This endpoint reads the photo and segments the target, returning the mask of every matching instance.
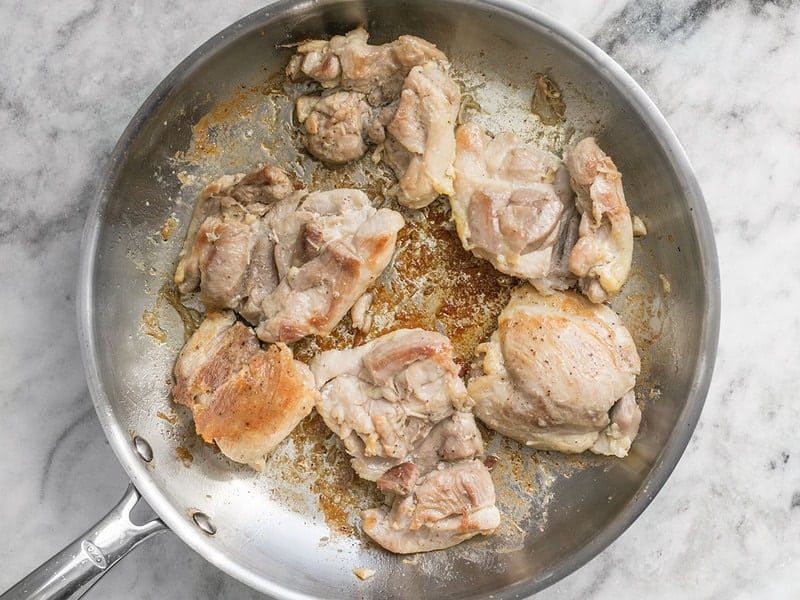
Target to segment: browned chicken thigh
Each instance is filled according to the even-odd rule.
[[[207,442],[215,442],[222,452],[234,461],[247,464],[258,470],[263,469],[266,457],[313,408],[319,396],[307,365],[293,359],[291,350],[283,344],[270,345],[266,350],[262,349],[252,329],[239,322],[231,311],[209,313],[181,351],[174,368],[175,382],[173,389],[173,400],[192,409],[197,433]]]

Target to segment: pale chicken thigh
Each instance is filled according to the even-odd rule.
[[[389,457],[354,458],[353,463],[360,476],[368,480],[375,480],[378,487],[384,491],[402,495],[408,494],[418,477],[433,470],[441,461],[456,461],[475,458],[483,454],[483,441],[472,412],[463,409],[456,411],[450,416],[438,422],[422,440],[417,442],[399,465],[397,459]]]
[[[299,44],[285,71],[291,81],[315,80],[323,87],[323,93],[315,96],[302,96],[297,99],[295,114],[306,131],[305,146],[312,155],[329,164],[344,164],[362,158],[367,150],[368,131],[380,108],[398,98],[404,81],[412,68],[429,61],[443,61],[447,58],[433,45],[422,39],[406,35],[384,45],[367,44],[368,34],[363,28],[358,28],[345,35],[333,36],[330,41],[312,40]]]
[[[386,208],[375,209],[364,192],[352,189],[339,189],[326,192],[315,192],[308,195],[297,209],[271,226],[276,240],[274,257],[280,284],[262,300],[260,307],[263,315],[256,330],[259,339],[270,342],[294,342],[309,334],[329,334],[389,263],[395,250],[397,234],[405,222],[398,212]]]
[[[488,535],[500,525],[500,514],[495,504],[495,490],[491,475],[483,463],[477,460],[471,460],[455,463],[441,463],[438,468],[421,477],[408,495],[397,496],[389,509],[382,507],[362,511],[364,532],[385,548],[393,552],[403,554],[436,550],[451,547],[479,534]]]
[[[622,187],[622,177],[611,158],[602,151],[592,136],[582,140],[572,149],[567,152],[565,160],[569,171],[571,184],[576,194],[576,208],[581,215],[579,238],[571,252],[569,259],[570,270],[579,277],[580,288],[592,302],[603,302],[620,289],[628,277],[632,262],[633,240],[633,225]]]
[[[488,260],[501,272],[528,280],[544,293],[568,288],[575,280],[568,267],[568,256],[577,236],[578,222],[566,168],[559,158],[530,144],[525,144],[512,133],[501,133],[492,138],[476,123],[467,123],[456,129],[455,187],[450,203],[459,236],[465,249],[470,250],[477,256]]]
[[[357,28],[344,35],[333,36],[330,40],[310,40],[297,45],[295,54],[290,60],[285,72],[291,81],[313,79],[326,89],[336,88],[362,93],[373,107],[384,104],[397,96],[406,76],[413,67],[431,61],[446,61],[445,55],[432,44],[416,36],[404,35],[389,43],[381,45],[371,45],[367,43],[369,35],[363,28]]]
[[[399,180],[398,200],[402,205],[414,208],[420,208],[428,205],[440,195],[453,195],[453,187],[455,148],[454,129],[459,110],[461,96],[460,89],[447,72],[447,66],[441,63],[429,62],[422,66],[414,67],[407,76],[393,117],[386,127],[383,145],[383,158],[396,173]],[[374,129],[370,134],[375,137]]]
[[[310,366],[321,394],[316,408],[328,427],[342,439],[354,469],[362,478],[375,481],[391,468],[405,462],[413,461],[418,453],[422,460],[417,466],[419,470],[428,469],[439,460],[447,447],[456,448],[460,438],[467,450],[454,450],[458,458],[471,458],[483,450],[471,415],[460,417],[448,431],[443,424],[425,445],[427,439],[436,425],[450,418],[459,410],[469,407],[465,388],[452,357],[452,350],[449,340],[440,334],[419,329],[395,330],[361,346],[348,350],[334,350],[321,353],[311,360]]]
[[[293,342],[307,335],[329,333],[388,264],[394,252],[398,231],[405,225],[402,215],[389,209],[374,209],[365,193],[358,190],[344,189],[307,194],[304,190],[295,192],[285,173],[273,166],[249,175],[225,176],[208,186],[199,197],[174,277],[180,291],[185,294],[200,287],[200,299],[208,310],[232,309],[254,325],[259,338],[268,342]]]
[[[426,206],[441,194],[450,195],[453,191],[454,128],[460,104],[460,88],[450,76],[447,57],[427,41],[411,36],[401,36],[392,42],[378,46],[367,45],[368,33],[360,27],[344,36],[334,36],[330,41],[312,40],[299,44],[285,71],[292,81],[315,80],[324,88],[319,96],[302,96],[296,100],[295,113],[306,132],[305,145],[310,153],[324,162],[341,164],[360,159],[367,152],[367,141],[380,145],[374,157],[382,157],[395,172],[399,180],[397,194],[400,204],[415,208]]]
[[[268,221],[264,217],[269,213],[273,219],[281,220],[295,209],[304,193],[295,191],[286,173],[277,167],[268,166],[249,174],[226,175],[209,184],[198,197],[173,279],[181,293],[188,293],[200,287],[200,299],[209,310],[234,309],[252,323],[257,323],[260,316],[259,306],[264,297],[278,285],[278,277],[273,260],[274,241]]]
[[[543,296],[527,284],[515,290],[509,303],[499,316],[497,329],[486,343],[479,345],[478,353],[483,355],[480,367],[468,384],[468,393],[475,402],[475,415],[489,427],[528,446],[539,449],[578,453],[586,450],[621,457],[626,456],[638,430],[641,414],[632,392],[640,369],[640,360],[633,339],[616,314],[605,305],[592,303],[583,296],[571,291]]]
[[[310,153],[324,162],[332,164],[344,164],[355,161],[363,157],[367,150],[365,130],[372,121],[371,109],[362,93],[340,91],[326,96],[302,96],[296,100],[296,116],[299,122],[304,125],[306,133],[305,146]]]
[[[390,495],[391,504],[364,511],[363,530],[387,550],[400,553],[421,552],[450,547],[478,534],[490,534],[499,524],[499,512],[495,505],[494,485],[488,470],[476,457],[483,453],[483,442],[470,409],[471,404],[452,358],[450,341],[440,334],[419,329],[395,330],[362,346],[349,350],[324,352],[312,359],[310,365],[321,394],[316,409],[325,422],[343,441],[354,469],[362,478],[376,482],[379,488]]]
[[[274,344],[263,350],[252,329],[237,321],[233,312],[211,312],[180,351],[174,370],[175,382],[172,393],[175,402],[192,409],[197,433],[207,442],[215,442],[222,452],[234,461],[247,464],[258,470],[263,469],[266,457],[313,408],[319,396],[310,371],[306,365],[293,359],[291,350],[283,344]]]

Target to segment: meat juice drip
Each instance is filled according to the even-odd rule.
[[[159,315],[165,303],[172,307],[180,319],[184,332],[184,343],[188,340],[200,324],[204,317],[203,313],[187,305],[171,278],[162,285],[157,294],[154,305],[150,308],[145,310],[142,317],[142,323],[146,334],[163,344],[168,341],[168,332],[162,327]]]

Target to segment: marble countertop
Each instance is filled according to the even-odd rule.
[[[796,401],[800,374],[800,107],[800,4],[789,0],[678,0],[667,4],[652,0],[529,0],[532,4],[572,27],[602,47],[640,83],[666,116],[695,166],[715,230],[722,277],[722,330],[715,374],[701,420],[681,462],[648,509],[617,541],[583,568],[536,596],[547,599],[702,598],[800,598],[800,402]],[[2,418],[0,477],[0,590],[4,590],[105,513],[120,497],[128,480],[103,435],[84,382],[76,323],[75,294],[81,229],[107,156],[132,115],[156,84],[193,49],[228,24],[260,7],[258,0],[176,2],[79,0],[54,5],[13,0],[0,4],[0,294],[0,411]],[[214,568],[169,533],[158,536],[126,558],[90,591],[88,598],[261,598],[259,594]]]

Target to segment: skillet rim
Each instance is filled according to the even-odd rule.
[[[602,50],[586,38],[537,9],[515,0],[446,0],[446,4],[488,8],[493,12],[530,22],[559,38],[594,67],[598,75],[630,100],[640,119],[650,127],[682,188],[697,236],[702,279],[705,284],[703,328],[697,333],[701,339],[699,357],[692,374],[689,398],[664,446],[634,497],[607,526],[568,559],[549,570],[498,591],[494,596],[500,598],[526,596],[545,588],[579,569],[609,546],[639,517],[663,486],[684,452],[698,421],[709,390],[718,347],[721,310],[720,273],[712,226],[703,195],[687,155],[659,109],[629,74]],[[201,531],[194,527],[184,511],[167,500],[136,453],[128,434],[116,419],[104,387],[97,356],[94,305],[94,275],[97,263],[97,247],[109,194],[126,158],[128,148],[151,115],[181,81],[190,75],[194,67],[240,37],[265,26],[274,15],[290,11],[300,12],[320,4],[333,5],[343,2],[335,0],[321,2],[278,0],[240,19],[213,36],[184,59],[157,85],[134,115],[117,142],[106,165],[83,231],[77,295],[78,326],[82,359],[89,391],[103,430],[119,461],[136,487],[158,515],[181,540],[214,565],[258,591],[289,600],[308,600],[311,596],[280,585],[246,568],[215,547]]]

